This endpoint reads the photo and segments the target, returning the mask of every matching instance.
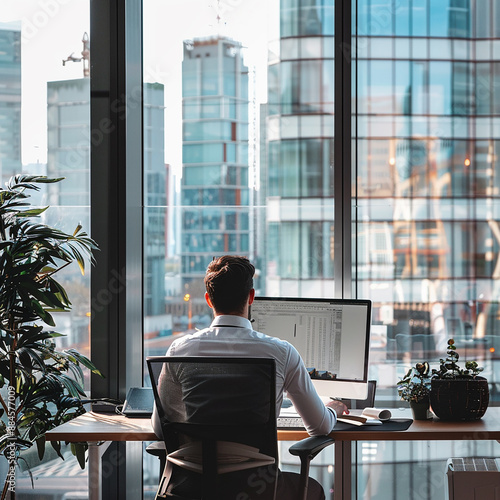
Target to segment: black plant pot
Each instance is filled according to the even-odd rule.
[[[485,414],[489,401],[489,392],[488,383],[486,379],[482,377],[477,377],[474,379],[431,379],[430,401],[432,410],[440,419],[457,421],[478,420]]]

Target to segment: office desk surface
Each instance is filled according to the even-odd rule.
[[[367,430],[363,427],[353,426],[353,430],[343,431],[333,431],[331,435],[338,441],[358,441],[367,440],[371,441],[422,440],[500,440],[500,407],[490,407],[482,419],[469,422],[448,422],[437,419],[429,421],[414,421],[408,430],[402,431]],[[46,433],[47,440],[76,442],[91,441],[153,441],[157,439],[152,429],[150,419],[132,418],[111,414],[100,414],[89,412]],[[278,440],[296,441],[309,437],[305,431],[287,430],[278,430]],[[400,412],[396,409],[393,413]]]
[[[482,419],[468,422],[456,422],[444,421],[436,418],[432,420],[422,421],[415,420],[408,429],[403,431],[386,431],[380,426],[372,430],[367,427],[353,425],[352,430],[334,431],[330,434],[337,441],[401,441],[406,440],[410,441],[427,440],[500,440],[500,407],[490,407]],[[297,441],[308,436],[304,431],[296,431],[278,430],[279,440]],[[392,411],[394,418],[411,418],[410,411],[402,412],[396,409]]]
[[[335,489],[334,496],[335,500],[351,500],[352,469],[351,446],[352,441],[385,441],[406,440],[410,441],[427,440],[500,440],[500,407],[493,407],[488,409],[485,415],[481,420],[469,422],[447,422],[436,419],[431,421],[414,421],[406,431],[384,431],[380,425],[378,430],[366,430],[362,427],[353,426],[352,430],[334,431],[330,434],[335,440],[335,470],[334,475]],[[46,433],[47,440],[73,442],[89,442],[89,500],[102,500],[100,459],[104,446],[99,446],[100,443],[115,441],[153,441],[158,440],[152,430],[150,419],[135,419],[117,415],[99,414],[89,412]],[[284,441],[298,441],[307,437],[306,431],[278,430],[278,439]],[[402,412],[396,411],[398,418]]]
[[[158,439],[153,432],[150,419],[138,418],[130,418],[120,415],[89,412],[74,419],[51,430],[46,433],[46,440],[51,441],[84,442],[115,441],[155,441]],[[285,440],[299,440],[309,436],[305,431],[278,431],[278,439]]]
[[[152,429],[151,423],[150,419],[138,418],[130,418],[119,415],[88,412],[47,432],[46,439],[50,441],[88,442],[103,441],[155,441],[157,438]]]

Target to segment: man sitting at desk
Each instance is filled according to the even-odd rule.
[[[304,364],[297,350],[288,342],[254,331],[249,320],[249,307],[254,299],[253,279],[255,268],[246,257],[224,256],[214,260],[209,264],[204,281],[206,289],[205,299],[214,312],[214,318],[210,327],[190,335],[185,336],[173,342],[166,355],[174,356],[210,356],[259,357],[274,358],[276,362],[276,377],[277,415],[281,406],[284,390],[302,418],[309,435],[325,435],[331,432],[335,426],[337,413],[347,411],[346,406],[339,401],[330,401],[325,405],[317,394]],[[297,490],[299,474],[280,472],[278,483],[278,500],[289,500]],[[308,500],[321,500],[325,498],[323,490],[320,484],[310,479],[308,491]],[[161,437],[161,427],[155,411],[153,417],[153,427],[157,435]]]

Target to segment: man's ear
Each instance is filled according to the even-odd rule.
[[[208,292],[205,292],[205,299],[209,307],[213,309],[213,306],[210,299]]]
[[[248,304],[251,305],[253,303],[255,296],[255,289],[252,288],[250,291],[249,296]]]

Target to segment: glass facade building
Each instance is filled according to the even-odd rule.
[[[395,401],[394,383],[407,368],[402,361],[414,358],[439,359],[450,336],[485,362],[493,380],[499,377],[495,369],[499,318],[498,314],[500,252],[498,201],[500,194],[498,158],[498,54],[499,9],[495,2],[473,2],[453,0],[401,2],[360,0],[352,6],[352,43],[344,53],[352,58],[352,190],[350,197],[352,220],[352,295],[374,300],[372,376],[379,381],[379,389],[390,388],[386,397]],[[334,1],[284,0],[280,2],[280,39],[269,59],[266,123],[262,130],[262,149],[266,151],[264,171],[267,240],[265,260],[266,294],[330,297],[334,289],[333,267],[335,234],[334,213],[343,201],[334,199],[333,165],[334,81]]]
[[[181,275],[184,291],[192,293],[198,289],[208,262],[215,256],[231,253],[249,256],[250,249],[249,204],[248,103],[248,68],[243,64],[241,43],[225,37],[213,37],[184,42],[184,58],[182,64],[182,108],[183,134],[181,200],[182,207],[181,221]]]
[[[374,304],[373,322],[381,340],[372,374],[382,385],[391,386],[406,367],[399,363],[414,358],[435,360],[442,356],[448,338],[455,338],[464,355],[480,358],[492,383],[499,378],[496,353],[500,324],[498,315],[500,250],[499,207],[500,185],[498,155],[499,109],[496,103],[499,82],[497,46],[500,27],[496,2],[445,1],[398,4],[359,0],[355,14],[353,99],[354,191],[353,199],[356,227],[353,260],[353,274],[358,295],[371,298]],[[387,363],[394,362],[394,371],[388,369]]]
[[[77,79],[47,82],[47,128],[48,132],[47,147],[48,152],[47,163],[47,172],[49,177],[64,177],[64,182],[48,185],[49,201],[50,205],[75,206],[81,207],[79,216],[86,228],[89,224],[90,183],[90,78],[81,78]]]
[[[163,208],[167,203],[167,167],[164,161],[165,140],[164,121],[164,86],[159,83],[145,83],[143,89],[143,118],[144,122],[143,151],[144,189],[145,204],[148,208],[144,216],[144,235],[147,257],[145,263],[144,273],[145,295],[144,299],[145,333],[163,330],[166,326],[165,317],[165,280],[166,234],[166,214]],[[160,321],[154,321],[154,316]]]
[[[323,2],[321,6],[313,2],[284,2],[280,3],[280,39],[275,51],[270,51],[268,71],[268,100],[265,127],[261,134],[267,156],[261,180],[265,185],[263,191],[268,198],[263,201],[268,208],[266,219],[267,240],[264,270],[266,278],[266,293],[272,295],[311,296],[331,296],[333,292],[334,226],[333,166],[334,104],[333,2]]]
[[[90,129],[90,78],[47,82],[48,152],[47,172],[49,177],[64,177],[63,182],[47,185],[50,205],[64,207],[65,211],[58,214],[57,225],[71,232],[79,222],[85,228],[90,228],[90,146],[102,140],[102,136],[109,133],[105,122],[97,129]],[[158,83],[144,83],[143,89],[144,127],[144,177],[147,211],[144,216],[144,227],[147,258],[144,270],[145,296],[144,309],[146,334],[161,331],[170,324],[165,318],[165,273],[166,233],[165,212],[163,208],[166,204],[166,167],[164,161],[164,86]],[[84,316],[77,326],[75,317],[68,328],[72,336],[88,344],[88,318]],[[86,282],[84,293],[88,296],[90,289],[89,279],[85,276]],[[77,273],[76,280],[81,280]],[[78,328],[82,331],[77,335]]]
[[[11,176],[20,172],[21,168],[21,36],[20,23],[16,22],[0,23],[0,132],[0,179],[3,185]]]

